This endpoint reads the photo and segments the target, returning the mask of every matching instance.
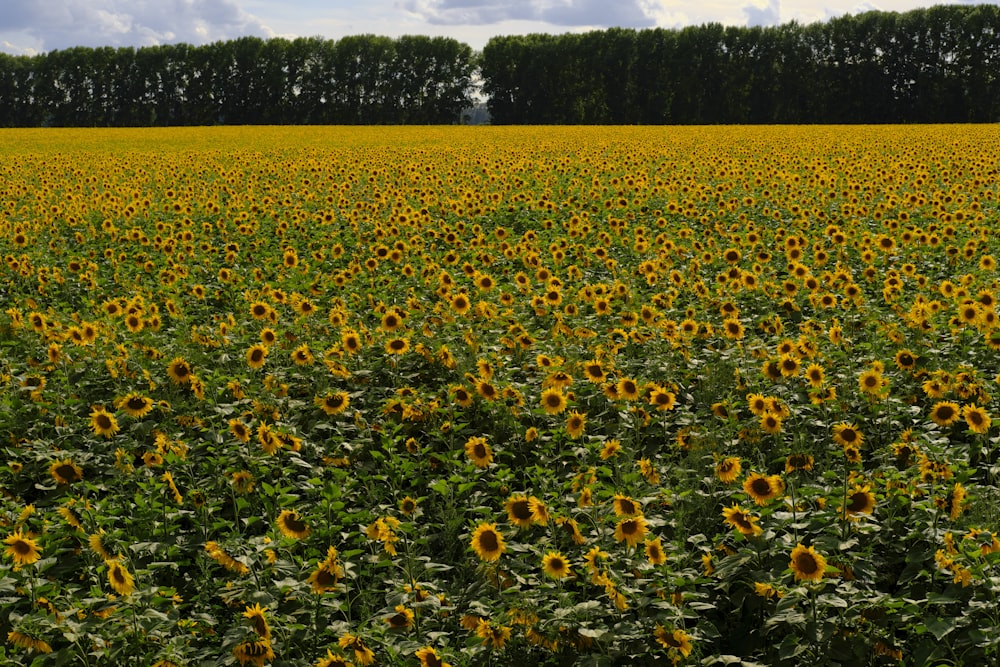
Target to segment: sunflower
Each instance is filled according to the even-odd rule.
[[[181,357],[176,357],[167,365],[167,374],[172,381],[177,384],[186,384],[190,382],[193,374],[190,364]]]
[[[90,414],[91,427],[95,435],[99,435],[106,438],[110,438],[119,431],[119,426],[115,417],[100,407],[95,407]]]
[[[988,413],[981,407],[972,404],[963,406],[962,413],[970,431],[979,434],[987,434],[991,426],[991,419]]]
[[[288,538],[301,539],[307,537],[310,533],[310,527],[299,515],[297,511],[287,509],[282,511],[277,519],[278,528],[283,535]]]
[[[9,535],[3,540],[6,545],[5,554],[13,560],[15,567],[20,567],[24,565],[29,565],[39,560],[41,556],[38,546],[34,539],[28,535],[24,535],[20,529]]]
[[[419,661],[420,661],[421,667],[451,667],[450,663],[445,663],[433,647],[427,646],[417,650],[415,654]]]
[[[957,422],[961,415],[961,411],[956,403],[949,401],[939,401],[932,407],[930,416],[931,420],[940,426],[949,426]]]
[[[417,500],[407,495],[399,501],[398,505],[401,512],[407,516],[411,516],[415,514],[417,510],[418,504]]]
[[[726,457],[716,465],[715,472],[715,476],[722,482],[728,484],[732,483],[737,480],[742,470],[740,457]]]
[[[320,564],[310,575],[307,580],[314,592],[320,594],[333,590],[343,575],[343,570],[338,564],[328,559]]]
[[[621,519],[617,524],[614,533],[615,540],[619,542],[625,541],[629,547],[634,547],[644,539],[648,531],[648,523],[642,514],[634,517]]]
[[[800,362],[798,358],[792,355],[788,354],[780,357],[778,361],[781,377],[793,377],[797,376],[800,370]]]
[[[782,419],[780,415],[768,411],[760,416],[759,423],[761,430],[769,434],[779,434],[782,429]]]
[[[586,414],[576,411],[572,411],[567,419],[566,426],[566,432],[569,437],[574,439],[578,438],[584,433],[586,420]]]
[[[814,457],[810,455],[802,454],[791,454],[786,459],[785,469],[786,473],[794,472],[799,470],[808,471],[813,469]]]
[[[231,418],[228,423],[231,432],[240,442],[247,443],[251,437],[251,429],[240,418]]]
[[[877,369],[870,369],[863,372],[858,379],[859,388],[865,394],[871,396],[878,396],[888,386],[888,382]]]
[[[747,398],[746,398],[749,410],[756,416],[761,417],[768,409],[767,397],[758,393],[748,394]]]
[[[613,501],[613,509],[616,516],[625,517],[629,517],[642,514],[642,507],[630,497],[620,494],[615,494]]]
[[[313,402],[325,413],[332,416],[343,413],[349,407],[350,401],[350,397],[347,392],[341,391],[316,397]]]
[[[528,500],[528,502],[531,514],[531,522],[544,526],[548,523],[550,517],[547,508],[543,502],[535,496],[531,496]]]
[[[272,346],[277,342],[278,334],[273,328],[265,327],[260,331],[259,338],[261,343],[267,346]]]
[[[463,293],[458,293],[451,298],[450,302],[450,306],[458,315],[464,315],[468,313],[471,307],[471,303],[467,295]]]
[[[621,444],[619,440],[615,439],[608,439],[603,446],[599,455],[602,460],[608,460],[617,456],[621,449]]]
[[[331,650],[327,648],[327,655],[319,659],[316,663],[315,667],[352,667],[352,663],[348,662],[343,656],[333,654]]]
[[[799,543],[792,551],[789,566],[797,581],[819,581],[823,578],[827,564],[825,558],[812,547],[806,547]]]
[[[723,332],[726,338],[733,340],[741,340],[745,334],[745,330],[744,326],[739,319],[734,317],[725,319],[723,323]]]
[[[386,354],[406,354],[406,351],[410,349],[410,341],[406,338],[397,337],[395,338],[390,338],[385,345],[385,350]]]
[[[501,554],[506,551],[506,547],[504,539],[494,523],[481,523],[474,531],[471,538],[471,546],[479,558],[483,561],[489,562],[498,560]]]
[[[731,506],[723,509],[723,513],[724,521],[745,536],[758,536],[763,532],[761,527],[757,523],[760,519],[742,508],[737,503]]]
[[[253,369],[259,369],[264,366],[269,350],[265,344],[261,343],[258,343],[251,346],[246,352],[245,356],[247,364]]]
[[[108,579],[111,586],[119,595],[126,596],[130,595],[134,590],[134,580],[132,576],[125,567],[121,565],[118,560],[107,560],[106,564],[108,568]]]
[[[115,400],[115,407],[121,410],[127,415],[134,418],[141,418],[151,412],[155,404],[153,400],[137,392],[131,392]]]
[[[756,472],[750,474],[744,482],[743,489],[755,503],[761,506],[765,505],[778,496],[784,491],[784,485],[783,481],[779,475],[766,476]]]
[[[689,635],[684,631],[680,629],[669,630],[658,624],[654,631],[654,636],[660,645],[672,652],[678,653],[685,658],[690,655],[693,647]]]
[[[241,642],[234,647],[232,651],[235,658],[243,665],[250,663],[258,667],[263,667],[265,663],[273,661],[275,656],[270,640],[266,639],[260,639],[256,640],[248,639]]]
[[[528,527],[532,524],[533,518],[529,498],[522,494],[514,494],[507,499],[505,503],[509,521],[520,528],[524,528]]]
[[[675,393],[658,388],[655,388],[650,392],[649,403],[654,406],[659,411],[673,410],[676,404],[676,398]]]
[[[660,565],[666,562],[667,558],[662,545],[660,538],[658,537],[651,540],[646,540],[645,545],[645,550],[648,561],[654,565]]]
[[[471,437],[465,444],[465,452],[467,456],[477,468],[486,468],[493,462],[493,453],[491,448],[484,437]]]
[[[854,424],[843,423],[839,423],[833,426],[833,440],[844,447],[859,447],[864,441],[863,435]]]
[[[578,545],[585,544],[587,540],[580,531],[578,522],[574,518],[558,517],[555,520],[556,525],[561,526],[571,538],[574,543]]]
[[[617,394],[620,398],[631,401],[638,399],[640,395],[640,390],[638,385],[634,379],[628,378],[622,378],[616,383],[615,387]]]
[[[875,497],[870,491],[870,485],[860,486],[855,485],[847,495],[847,503],[844,509],[844,514],[871,514],[875,507],[876,501]]]
[[[413,627],[415,615],[413,610],[408,608],[401,604],[395,606],[393,615],[383,618],[391,630],[405,630]]]
[[[253,607],[247,606],[242,614],[244,618],[248,619],[255,632],[264,639],[271,639],[271,631],[265,615],[265,611],[257,602]]]
[[[312,364],[315,360],[315,358],[307,344],[303,343],[294,349],[291,353],[291,358],[294,364],[301,366]]]
[[[362,347],[362,341],[360,336],[356,331],[348,329],[341,332],[341,344],[344,350],[349,354],[355,354],[361,351]]]
[[[547,414],[554,415],[563,412],[567,406],[567,399],[559,387],[552,387],[543,391],[540,400],[542,408]]]
[[[600,384],[604,381],[606,376],[602,364],[596,360],[591,360],[583,363],[583,372],[588,381],[595,384]]]
[[[897,352],[894,358],[895,365],[901,370],[908,371],[913,369],[916,365],[918,356],[908,349],[904,349]]]
[[[69,459],[60,459],[52,462],[49,467],[49,474],[60,485],[70,484],[82,480],[83,477],[82,470],[76,463]]]
[[[493,401],[497,400],[499,396],[499,392],[495,386],[488,381],[480,379],[475,380],[476,389],[480,396],[484,399],[489,401]]]
[[[52,649],[50,645],[39,637],[24,631],[18,630],[11,630],[7,636],[7,641],[16,647],[28,650],[33,650],[39,653],[46,654],[51,653]]]
[[[825,380],[825,370],[821,365],[814,363],[808,366],[805,371],[805,376],[811,388],[820,388],[823,384]]]
[[[272,309],[270,305],[262,301],[256,301],[250,304],[250,313],[253,319],[260,320],[268,319],[272,313]]]
[[[367,647],[359,636],[355,636],[348,633],[342,636],[338,641],[339,646],[344,650],[349,650],[353,651],[355,659],[359,664],[365,667],[370,664],[374,663],[374,652],[368,647]]]
[[[450,387],[449,391],[455,403],[464,408],[470,407],[474,401],[474,397],[464,385],[455,385]]]
[[[556,551],[550,551],[542,558],[542,565],[544,573],[548,576],[554,579],[561,579],[572,575],[571,567],[569,561],[560,553]]]

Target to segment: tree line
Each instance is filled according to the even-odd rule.
[[[138,48],[74,48],[30,56],[0,55],[0,126],[131,126],[233,124],[406,124],[459,122],[463,110],[472,106],[478,89],[485,97],[494,124],[654,124],[988,122],[1000,121],[1000,6],[947,5],[901,13],[873,11],[803,26],[794,22],[772,27],[727,27],[715,23],[681,29],[610,29],[577,34],[494,37],[479,54],[467,45],[450,38],[353,36],[334,41],[316,37],[290,40],[247,37],[200,46],[180,44]]]
[[[968,6],[950,5],[899,13],[874,11],[807,25],[792,23],[771,27],[725,27],[717,23],[675,30],[656,29],[640,31],[613,29],[583,34],[511,36],[492,39],[481,54],[481,73],[493,123],[626,124],[994,122],[1000,120],[1000,7],[993,5]]]
[[[31,56],[0,55],[0,126],[143,126],[245,124],[416,124],[453,122],[468,104],[476,56],[469,46],[451,38],[408,36],[393,39],[369,34],[332,40],[315,37],[292,39],[246,37],[199,46],[176,44],[141,48],[79,47]]]

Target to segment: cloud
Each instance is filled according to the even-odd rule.
[[[746,14],[748,26],[774,26],[780,24],[781,20],[781,0],[769,0],[765,6],[754,3],[745,6],[741,9]]]
[[[273,31],[258,18],[242,10],[235,0],[45,0],[4,0],[4,10],[0,15],[0,33],[7,35],[16,34],[29,38],[35,43],[31,46],[43,51],[79,46],[140,46],[179,42],[198,44],[233,38],[242,35],[273,36]],[[11,44],[10,51],[17,49],[19,45]]]
[[[402,0],[399,6],[429,23],[443,25],[483,25],[500,23],[506,21],[529,21],[546,23],[559,26],[648,27],[656,24],[649,0],[509,0]]]

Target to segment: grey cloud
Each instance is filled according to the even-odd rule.
[[[431,24],[454,25],[485,25],[508,21],[534,21],[563,26],[596,26],[645,27],[655,25],[654,18],[645,10],[643,0],[515,0],[506,2],[495,0],[404,0],[400,6]]]
[[[780,0],[770,0],[767,6],[762,8],[752,4],[744,6],[741,10],[747,15],[747,26],[774,26],[780,24],[781,20],[780,15],[781,13]]]
[[[234,0],[45,0],[5,0],[4,10],[0,16],[0,33],[20,33],[38,41],[43,51],[78,46],[141,46],[183,41],[198,44],[250,34],[270,37],[274,33],[260,20],[242,10]]]

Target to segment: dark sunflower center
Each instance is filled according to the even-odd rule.
[[[101,414],[96,417],[96,423],[99,428],[103,430],[110,429],[112,425],[109,416]]]
[[[31,545],[27,542],[23,540],[15,540],[11,546],[16,555],[21,556],[25,556],[29,555],[32,551]]]
[[[797,555],[796,559],[796,566],[799,571],[806,575],[811,575],[817,572],[818,568],[818,564],[811,554],[805,553]]]
[[[751,488],[754,493],[759,496],[768,496],[773,492],[769,481],[764,478],[757,478],[751,483]]]
[[[476,443],[473,448],[474,457],[482,459],[487,457],[487,453],[485,445],[482,443]]]
[[[261,361],[263,357],[263,351],[259,349],[254,349],[251,353],[251,361],[256,362],[254,363]]]
[[[145,398],[141,397],[131,397],[127,403],[127,407],[132,410],[143,410],[146,406],[146,402]]]
[[[55,469],[55,473],[64,480],[71,481],[78,479],[76,471],[71,465],[66,464],[62,464]]]
[[[514,517],[521,520],[528,520],[531,516],[530,506],[527,500],[518,500],[511,504],[511,510]]]
[[[487,530],[480,534],[479,542],[480,540],[480,545],[484,551],[493,551],[497,549],[499,545],[498,542],[498,536],[492,531]]]
[[[304,521],[299,518],[295,516],[289,516],[291,517],[286,517],[285,522],[286,527],[292,532],[302,532],[306,529],[306,525]]]
[[[850,512],[858,512],[867,507],[867,495],[859,492],[851,495],[851,500],[847,507]]]

